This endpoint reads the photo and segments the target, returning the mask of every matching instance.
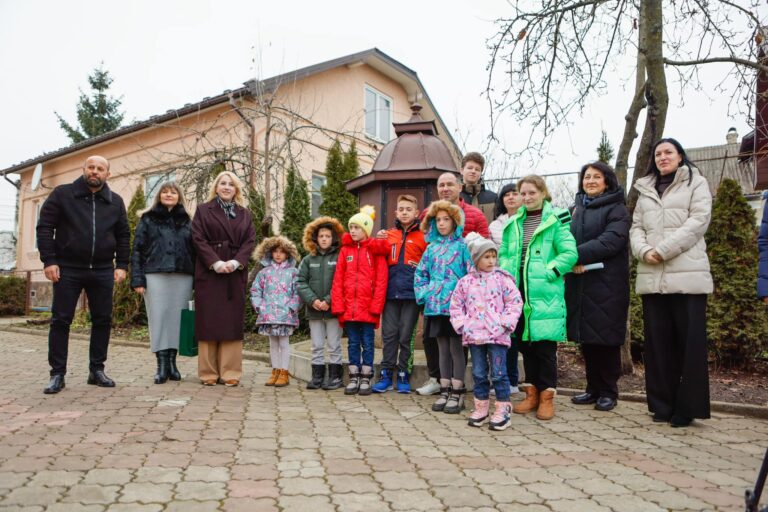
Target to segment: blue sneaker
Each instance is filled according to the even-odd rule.
[[[385,392],[393,389],[392,370],[382,369],[378,382],[372,386],[372,391],[376,393],[385,393]]]
[[[408,394],[411,392],[411,387],[409,381],[409,376],[407,372],[399,371],[397,377],[397,393]]]

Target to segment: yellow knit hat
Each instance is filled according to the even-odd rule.
[[[375,208],[369,204],[360,208],[360,212],[351,217],[348,222],[348,226],[354,224],[362,228],[366,233],[369,238],[373,230],[375,215]]]

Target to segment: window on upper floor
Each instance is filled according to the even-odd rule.
[[[326,176],[318,174],[313,174],[312,178],[311,199],[311,214],[313,218],[319,217],[319,208],[322,203],[321,189],[326,183]]]
[[[383,94],[370,86],[365,86],[365,132],[369,137],[383,142],[387,142],[391,140],[392,126],[392,117],[393,103],[391,98]]]
[[[147,205],[150,205],[156,194],[160,189],[160,185],[167,182],[175,180],[175,171],[171,171],[169,172],[154,174],[145,176],[144,187],[145,198]]]

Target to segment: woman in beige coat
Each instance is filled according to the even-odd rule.
[[[688,159],[680,143],[668,137],[655,143],[648,173],[635,184],[639,197],[634,213],[630,236],[632,253],[638,260],[636,292],[642,296],[645,339],[645,372],[648,406],[655,422],[668,422],[674,427],[687,427],[694,418],[710,418],[707,355],[706,324],[706,301],[713,288],[704,236],[710,221],[712,198],[707,182]]]

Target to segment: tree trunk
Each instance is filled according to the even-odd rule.
[[[634,140],[638,137],[637,128],[640,113],[647,105],[644,98],[646,80],[645,53],[639,49],[644,47],[645,41],[644,2],[641,2],[638,18],[638,50],[636,60],[636,74],[634,94],[628,112],[625,117],[625,126],[623,136],[618,151],[616,161],[616,172],[619,183],[624,187],[628,194],[633,182],[627,182],[629,162],[629,157]]]
[[[645,62],[647,78],[645,93],[648,105],[645,125],[636,156],[632,182],[643,176],[646,172],[651,156],[651,150],[654,143],[663,136],[668,106],[668,93],[663,58],[663,27],[662,4],[661,0],[644,0],[642,3],[645,10],[645,46],[639,49],[645,53]],[[637,200],[637,193],[633,188],[628,197],[628,206],[632,212]]]
[[[620,183],[626,183],[628,196],[628,208],[632,214],[637,198],[637,193],[632,186],[637,179],[645,174],[651,154],[651,148],[655,141],[663,135],[668,105],[668,94],[663,59],[663,21],[661,0],[643,0],[640,5],[638,32],[638,48],[635,93],[625,120],[625,128],[623,138],[617,155],[616,170]],[[634,140],[637,136],[637,125],[640,112],[647,106],[645,125],[636,156],[631,183],[626,181],[628,173],[628,159]],[[632,318],[628,315],[625,343],[622,347],[621,358],[622,375],[632,374],[634,370],[630,349],[631,342],[629,324]]]

